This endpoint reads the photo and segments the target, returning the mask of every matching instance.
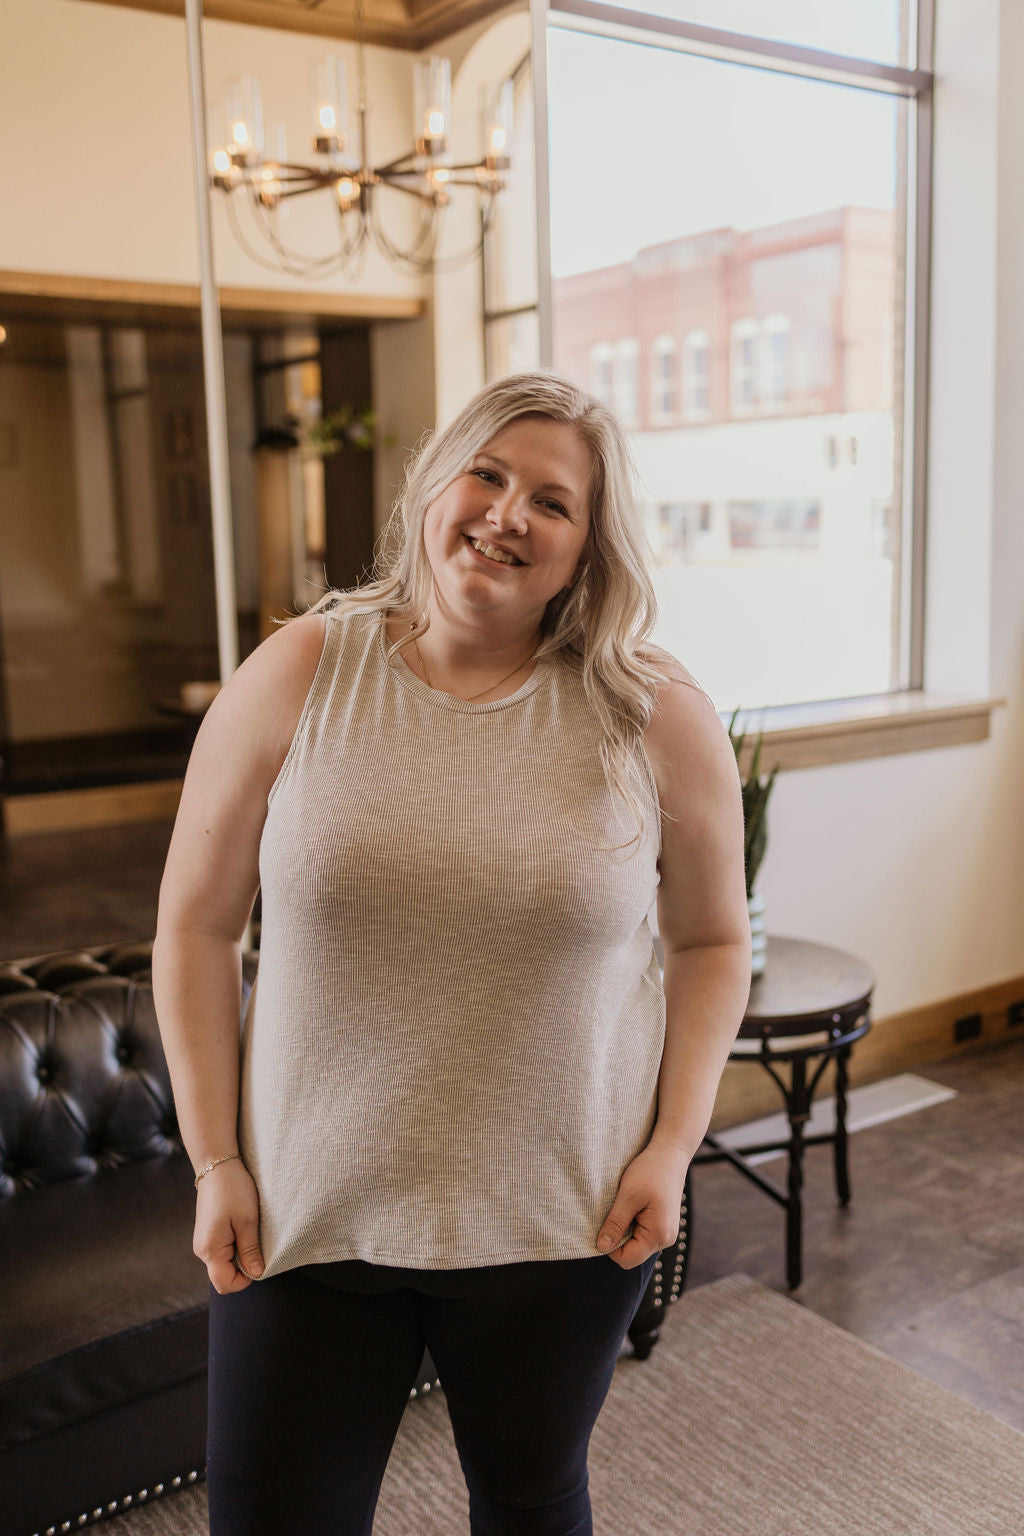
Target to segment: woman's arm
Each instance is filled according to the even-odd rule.
[[[182,1138],[195,1170],[237,1152],[238,1080],[241,983],[241,940],[259,886],[258,857],[269,792],[286,755],[319,659],[326,620],[319,614],[298,618],[275,632],[251,654],[221,690],[205,716],[190,757],[160,889],[153,966],[154,999]],[[216,1191],[231,1191],[233,1207],[244,1206],[245,1242],[251,1256],[256,1239],[254,1190],[246,1185],[239,1160],[222,1162],[199,1182],[200,1214]],[[220,1213],[213,1223],[219,1233],[218,1253],[206,1261],[218,1290],[241,1288],[230,1257],[235,1243]],[[195,1241],[208,1247],[208,1221]],[[250,1269],[238,1234],[241,1261]]]
[[[689,1163],[709,1125],[719,1082],[746,1008],[751,982],[751,937],[745,880],[742,794],[734,748],[709,698],[683,682],[669,681],[664,688],[646,738],[664,812],[657,917],[664,953],[663,983],[666,999],[666,1038],[659,1083],[659,1106],[652,1142],[680,1152]]]
[[[733,747],[710,699],[673,667],[645,737],[663,811],[658,918],[665,957],[666,1032],[660,1073],[656,1123],[648,1146],[624,1171],[616,1199],[599,1233],[616,1245],[633,1220],[634,1235],[612,1258],[631,1269],[676,1239],[680,1200],[687,1168],[708,1127],[720,1078],[746,1008],[751,981],[751,937],[745,884],[742,792]]]

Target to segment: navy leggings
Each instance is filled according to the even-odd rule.
[[[210,1287],[208,1478],[211,1536],[369,1536],[384,1471],[426,1347],[437,1367],[468,1492],[471,1536],[593,1536],[586,1461],[591,1433],[611,1383],[617,1357],[656,1263],[656,1255],[629,1271],[607,1256],[450,1270],[416,1270],[351,1260],[290,1270],[223,1297]]]

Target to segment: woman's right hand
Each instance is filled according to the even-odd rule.
[[[261,1276],[264,1267],[258,1232],[259,1200],[256,1184],[242,1162],[237,1158],[218,1164],[200,1179],[197,1191],[197,1204],[193,1251],[206,1265],[211,1283],[218,1294],[229,1294],[243,1289],[252,1283],[234,1264],[236,1249],[240,1264],[253,1276]]]

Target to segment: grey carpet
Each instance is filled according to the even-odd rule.
[[[597,1536],[940,1536],[1009,1536],[1024,1531],[1024,1435],[784,1297],[739,1274],[686,1293],[671,1310],[660,1340],[646,1363],[623,1355],[591,1442],[590,1478]],[[468,1502],[443,1399],[442,1393],[409,1403],[385,1477],[375,1523],[375,1536],[457,1536],[468,1531]],[[207,1536],[205,1492],[201,1484],[107,1522],[108,1536]]]

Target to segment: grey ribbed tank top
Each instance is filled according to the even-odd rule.
[[[654,1126],[665,1025],[664,996],[647,918],[656,896],[661,814],[650,764],[641,748],[645,832],[639,845],[611,853],[598,846],[628,841],[636,821],[606,785],[599,757],[600,728],[575,670],[562,659],[540,661],[518,691],[496,702],[467,702],[427,687],[399,657],[389,662],[382,614],[328,613],[322,654],[287,755],[270,792],[259,857],[262,898],[261,953],[241,1037],[239,1147],[260,1193],[260,1238],[267,1277],[300,1265],[346,1260],[440,1269],[592,1256],[624,1167],[646,1146]]]

